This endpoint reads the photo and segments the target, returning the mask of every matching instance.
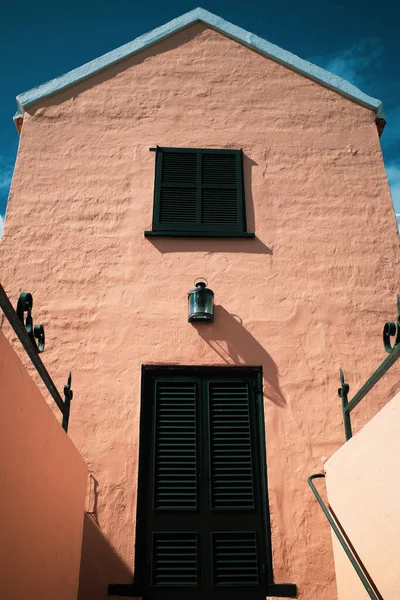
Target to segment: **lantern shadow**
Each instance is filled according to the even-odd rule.
[[[264,397],[278,406],[286,406],[286,400],[280,388],[278,372],[276,364],[270,355],[265,349],[243,325],[240,317],[230,313],[221,305],[214,305],[215,322],[211,325],[194,325],[199,335],[219,356],[226,364],[242,366],[262,366],[264,385]]]

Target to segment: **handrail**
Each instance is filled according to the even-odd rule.
[[[340,369],[340,378],[341,386],[338,390],[338,394],[342,401],[342,408],[343,418],[346,440],[347,442],[352,436],[350,413],[393,365],[400,357],[400,296],[398,296],[398,317],[396,322],[387,322],[384,327],[383,334],[383,341],[385,349],[389,354],[354,396],[351,401],[348,401],[348,394],[350,387],[345,381],[342,369]],[[393,346],[391,345],[390,338],[395,336],[395,341]]]
[[[381,600],[375,593],[357,561],[354,557],[349,547],[334,520],[329,510],[325,505],[313,482],[314,479],[321,478],[325,478],[325,474],[313,474],[308,479],[308,483],[335,534],[338,540],[346,554],[357,574],[370,598],[373,600]]]
[[[30,311],[32,307],[32,295],[25,293],[21,294],[18,304],[18,314],[14,309],[2,285],[0,283],[0,307],[11,326],[19,339],[23,347],[36,369],[46,387],[63,416],[62,425],[63,429],[67,432],[68,428],[70,407],[70,402],[72,398],[71,381],[71,372],[69,375],[67,385],[64,386],[64,392],[65,400],[62,399],[56,387],[45,366],[41,360],[38,353],[44,350],[44,333],[42,325],[33,327]],[[26,325],[23,324],[23,313],[28,310],[28,316],[26,320]],[[35,337],[39,339],[38,346],[35,341]]]

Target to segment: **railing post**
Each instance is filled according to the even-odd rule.
[[[352,436],[352,431],[350,414],[347,409],[348,403],[349,384],[345,383],[342,369],[340,369],[340,378],[341,386],[338,390],[338,394],[342,401],[342,408],[343,418],[346,440],[347,442]]]
[[[73,397],[73,392],[71,389],[71,382],[72,376],[70,371],[68,378],[68,382],[64,387],[64,406],[62,424],[63,429],[67,432],[68,428],[70,412],[70,404]]]

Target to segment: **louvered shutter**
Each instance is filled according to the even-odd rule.
[[[198,537],[197,533],[183,532],[176,532],[170,533],[158,532],[153,534],[152,578],[152,585],[159,587],[178,587],[197,586],[198,582]]]
[[[197,154],[188,152],[157,152],[157,167],[160,172],[159,177],[159,226],[176,227],[186,228],[188,224],[196,224],[197,220]]]
[[[180,232],[194,233],[199,232],[212,234],[225,233],[240,233],[246,231],[246,223],[243,184],[243,173],[242,152],[235,150],[183,149],[157,147],[153,226],[153,231]]]
[[[182,598],[177,590],[186,593],[190,588],[192,600],[200,600],[199,572],[201,543],[199,533],[200,529],[197,516],[199,511],[198,492],[199,457],[198,444],[199,416],[198,410],[199,388],[197,379],[170,375],[162,376],[153,372],[146,382],[146,401],[142,404],[141,453],[141,475],[139,481],[140,492],[137,525],[137,533],[140,543],[137,547],[137,578],[146,577],[139,585],[142,593],[142,585],[152,599]]]
[[[249,387],[247,382],[239,381],[209,382],[210,439],[211,489],[211,509],[216,510],[251,510],[255,509],[253,475],[252,436],[249,399]]]
[[[140,563],[146,565],[142,581],[139,586],[140,594],[155,600],[201,600],[206,596],[209,600],[230,599],[263,600],[266,595],[266,572],[262,567],[266,562],[266,544],[259,473],[261,468],[257,436],[257,412],[253,375],[219,376],[208,370],[187,370],[153,373],[148,377],[142,409],[141,445],[141,469],[137,520],[136,577],[140,582],[141,572]]]
[[[255,472],[257,468],[256,419],[254,397],[251,382],[248,378],[234,377],[221,380],[208,379],[206,391],[208,401],[210,486],[209,491],[210,510],[217,516],[213,519],[210,533],[212,553],[212,581],[215,588],[230,588],[233,594],[235,589],[246,588],[260,589],[260,565],[263,561],[263,556],[258,540],[259,533],[262,529],[259,490],[255,480]],[[246,597],[251,598],[250,593],[246,591]]]
[[[244,533],[240,532],[231,533],[222,532],[220,533],[212,533],[213,575],[213,586],[229,587],[233,588],[238,587],[257,586],[259,583],[259,556],[257,546],[257,532],[248,532]]]
[[[202,178],[201,201],[201,221],[202,225],[213,226],[220,224],[224,224],[228,227],[234,229],[240,226],[240,195],[238,187],[238,155],[235,153],[224,154],[206,153],[202,155]]]
[[[197,506],[196,405],[196,386],[194,382],[176,381],[161,381],[156,383],[155,402],[154,467],[154,509],[159,510],[195,510]]]

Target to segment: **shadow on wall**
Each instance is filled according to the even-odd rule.
[[[111,597],[107,595],[108,585],[112,582],[117,581],[122,583],[131,584],[133,577],[132,573],[106,539],[91,515],[85,514],[84,521],[82,549],[79,583],[78,600],[107,600]]]
[[[240,317],[230,313],[221,305],[214,305],[215,323],[211,326],[197,325],[195,328],[204,341],[216,352],[225,363],[245,366],[262,366],[264,381],[264,397],[275,404],[282,407],[287,404],[279,385],[279,380],[277,367],[273,359],[263,347],[243,325]]]
[[[160,253],[165,254],[165,253],[202,252],[209,254],[216,253],[234,253],[259,254],[272,255],[273,251],[258,238],[236,238],[232,239],[228,238],[186,238],[151,237],[146,238]]]
[[[95,522],[97,526],[101,527],[98,518],[98,506],[99,486],[99,482],[95,477],[93,473],[89,473],[89,488],[88,501],[89,509],[86,514],[91,516]]]
[[[243,154],[243,170],[244,192],[246,212],[247,231],[251,232],[255,232],[255,216],[253,195],[252,172],[252,168],[259,166],[256,162],[249,157]],[[256,239],[255,241],[264,246],[260,240]],[[265,247],[269,252],[264,253],[272,253],[269,248]]]
[[[257,238],[196,238],[150,237],[147,238],[160,253],[189,252],[228,253],[247,253],[272,255],[274,251]],[[247,232],[255,232],[255,217],[254,204],[252,190],[252,168],[258,164],[247,156],[243,155],[243,162],[246,212],[247,226]]]

